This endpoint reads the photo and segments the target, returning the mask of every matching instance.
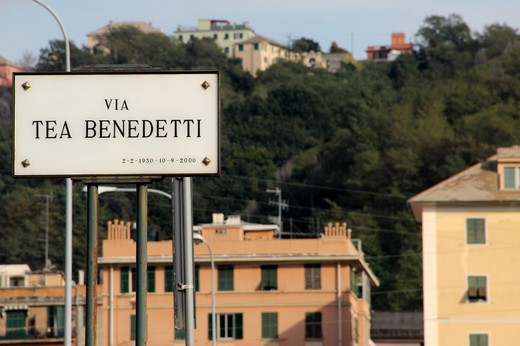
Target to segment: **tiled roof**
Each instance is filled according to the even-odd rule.
[[[446,203],[508,203],[520,203],[520,190],[499,190],[498,186],[497,159],[503,160],[504,158],[516,159],[520,158],[520,146],[513,146],[505,148],[498,148],[497,154],[490,157],[447,179],[409,199],[409,203],[412,207],[416,220],[420,220],[420,216],[415,206],[419,204]]]
[[[250,43],[254,44],[256,43],[267,42],[273,45],[288,49],[286,46],[272,39],[268,38],[264,36],[259,35],[255,35],[247,40],[237,43],[240,44],[245,44]]]

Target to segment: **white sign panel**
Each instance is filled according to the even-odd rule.
[[[219,112],[219,81],[217,72],[190,73],[162,72],[147,73],[51,74],[19,73],[14,75],[14,138],[13,173],[14,177],[59,176],[63,177],[86,176],[178,176],[215,175],[220,173]]]

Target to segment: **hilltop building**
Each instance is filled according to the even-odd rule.
[[[221,47],[223,52],[229,57],[233,57],[233,45],[241,41],[247,40],[255,36],[254,30],[250,27],[248,22],[244,22],[241,24],[231,24],[228,20],[199,19],[197,28],[189,27],[184,27],[178,26],[177,30],[173,34],[178,41],[186,43],[195,38],[200,39],[205,38],[209,38],[214,40],[217,46]]]
[[[351,345],[366,346],[373,345],[370,339],[371,310],[370,305],[371,286],[380,284],[365,260],[360,241],[352,238],[346,224],[328,224],[321,237],[309,239],[280,239],[278,225],[245,223],[237,216],[231,216],[224,220],[224,214],[214,214],[212,223],[194,226],[194,231],[208,242],[194,245],[195,265],[196,315],[195,345],[211,345],[212,328],[216,328],[218,344],[243,345]],[[99,337],[102,345],[131,345],[135,336],[135,258],[136,244],[130,237],[130,223],[117,221],[108,224],[108,239],[103,240],[102,253],[98,263],[103,273],[102,305],[98,319],[102,324]],[[173,308],[172,241],[148,241],[148,345],[185,345],[183,330],[174,330]],[[215,262],[217,326],[213,326],[211,316],[211,260]]]
[[[65,280],[62,272],[42,271],[32,271],[27,264],[15,264],[11,265],[0,265],[0,345],[64,345],[64,308]],[[73,287],[72,308],[73,319],[72,330],[73,345],[84,345],[84,325],[85,285],[81,284]]]
[[[518,330],[520,326],[520,300],[519,296],[520,284],[513,271],[520,259],[518,248],[520,241],[520,146],[499,147],[496,154],[420,193],[409,200],[414,219],[421,226],[423,245],[424,336],[426,346],[458,345],[481,346],[518,346]]]
[[[99,38],[104,35],[110,32],[110,30],[125,27],[134,27],[138,29],[147,34],[150,33],[155,33],[164,34],[161,29],[156,28],[150,23],[143,22],[139,21],[131,21],[114,22],[110,21],[108,24],[98,29],[87,34],[87,46],[90,52],[93,53],[94,49],[98,49],[102,51],[106,54],[109,52],[107,48],[100,46]]]
[[[366,50],[367,56],[367,60],[386,61],[392,61],[396,59],[399,55],[404,54],[409,54],[414,52],[413,43],[406,43],[406,37],[404,33],[392,33],[391,46],[369,46]]]

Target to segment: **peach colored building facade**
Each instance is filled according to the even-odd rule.
[[[0,265],[0,345],[64,345],[64,305],[65,281],[62,273],[47,271],[31,271],[28,265]],[[75,285],[72,289],[72,313],[73,319],[71,336],[73,345],[84,345],[84,325],[85,285]]]
[[[23,68],[16,65],[4,58],[5,57],[0,56],[0,87],[11,87],[12,85],[12,74],[15,72],[22,72]]]
[[[223,218],[222,214],[215,214],[213,223],[193,227],[194,231],[202,235],[211,247],[215,264],[217,329],[218,345],[305,345],[309,346],[330,345],[366,346],[373,345],[370,339],[370,287],[378,284],[378,280],[366,262],[359,241],[351,238],[346,224],[328,225],[320,238],[304,239],[278,239],[278,226],[243,223],[239,217]],[[130,238],[129,223],[110,223],[108,237],[104,240],[99,265],[103,272],[103,288],[100,297],[102,302],[98,316],[100,345],[132,345],[135,331],[135,242]],[[147,345],[184,345],[182,331],[174,331],[172,280],[172,241],[167,241],[148,242]],[[194,245],[195,263],[196,315],[195,345],[211,345],[211,258],[206,244]]]
[[[518,333],[520,326],[520,284],[516,278],[515,268],[520,259],[518,248],[520,241],[520,146],[498,148],[496,154],[477,164],[420,193],[409,200],[414,218],[422,226],[423,255],[424,329],[425,345],[432,346],[456,345],[471,346],[515,346],[519,344]]]

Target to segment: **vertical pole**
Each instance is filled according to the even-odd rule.
[[[173,188],[172,200],[173,226],[174,231],[173,238],[174,246],[173,250],[174,256],[174,260],[173,264],[174,270],[174,278],[173,282],[174,286],[174,325],[176,330],[185,330],[185,315],[186,299],[185,292],[182,288],[185,282],[184,239],[182,198],[183,194],[182,189],[182,178],[173,178],[172,180]]]
[[[87,212],[88,216],[87,255],[87,313],[86,336],[86,346],[96,346],[96,333],[97,317],[96,306],[97,296],[96,292],[97,280],[97,272],[98,244],[97,237],[98,231],[97,227],[98,223],[98,186],[90,184],[88,186],[88,208]]]
[[[72,332],[71,322],[72,318],[72,220],[73,198],[72,194],[73,186],[71,178],[66,178],[66,228],[65,251],[65,301],[64,346],[70,346],[72,342],[71,332]],[[70,44],[67,33],[63,24],[56,12],[41,0],[32,0],[47,10],[54,18],[57,22],[63,35],[65,46],[65,62],[66,72],[71,72],[70,51]],[[78,344],[77,339],[75,344]]]
[[[64,346],[70,346],[72,343],[72,246],[73,248],[72,241],[73,236],[72,233],[72,214],[73,208],[72,179],[67,177],[66,182],[66,226],[65,249],[65,256],[66,260],[65,265],[65,316],[64,326],[65,330],[64,335]],[[76,335],[76,345],[79,345],[78,338],[80,336]]]
[[[186,346],[194,346],[194,337],[195,315],[194,301],[193,258],[193,226],[192,203],[191,177],[183,177],[183,196],[184,232],[185,267],[185,283],[186,305]]]
[[[212,346],[216,346],[216,333],[217,329],[216,318],[216,309],[215,292],[216,288],[215,279],[215,265],[213,252],[210,244],[206,241],[205,241],[208,247],[208,250],[210,254],[211,268],[211,302],[212,324]]]
[[[147,278],[147,188],[146,184],[137,184],[137,233],[136,256],[136,271],[137,277],[136,300],[136,346],[145,346],[147,341],[146,326],[147,312],[146,308]]]

